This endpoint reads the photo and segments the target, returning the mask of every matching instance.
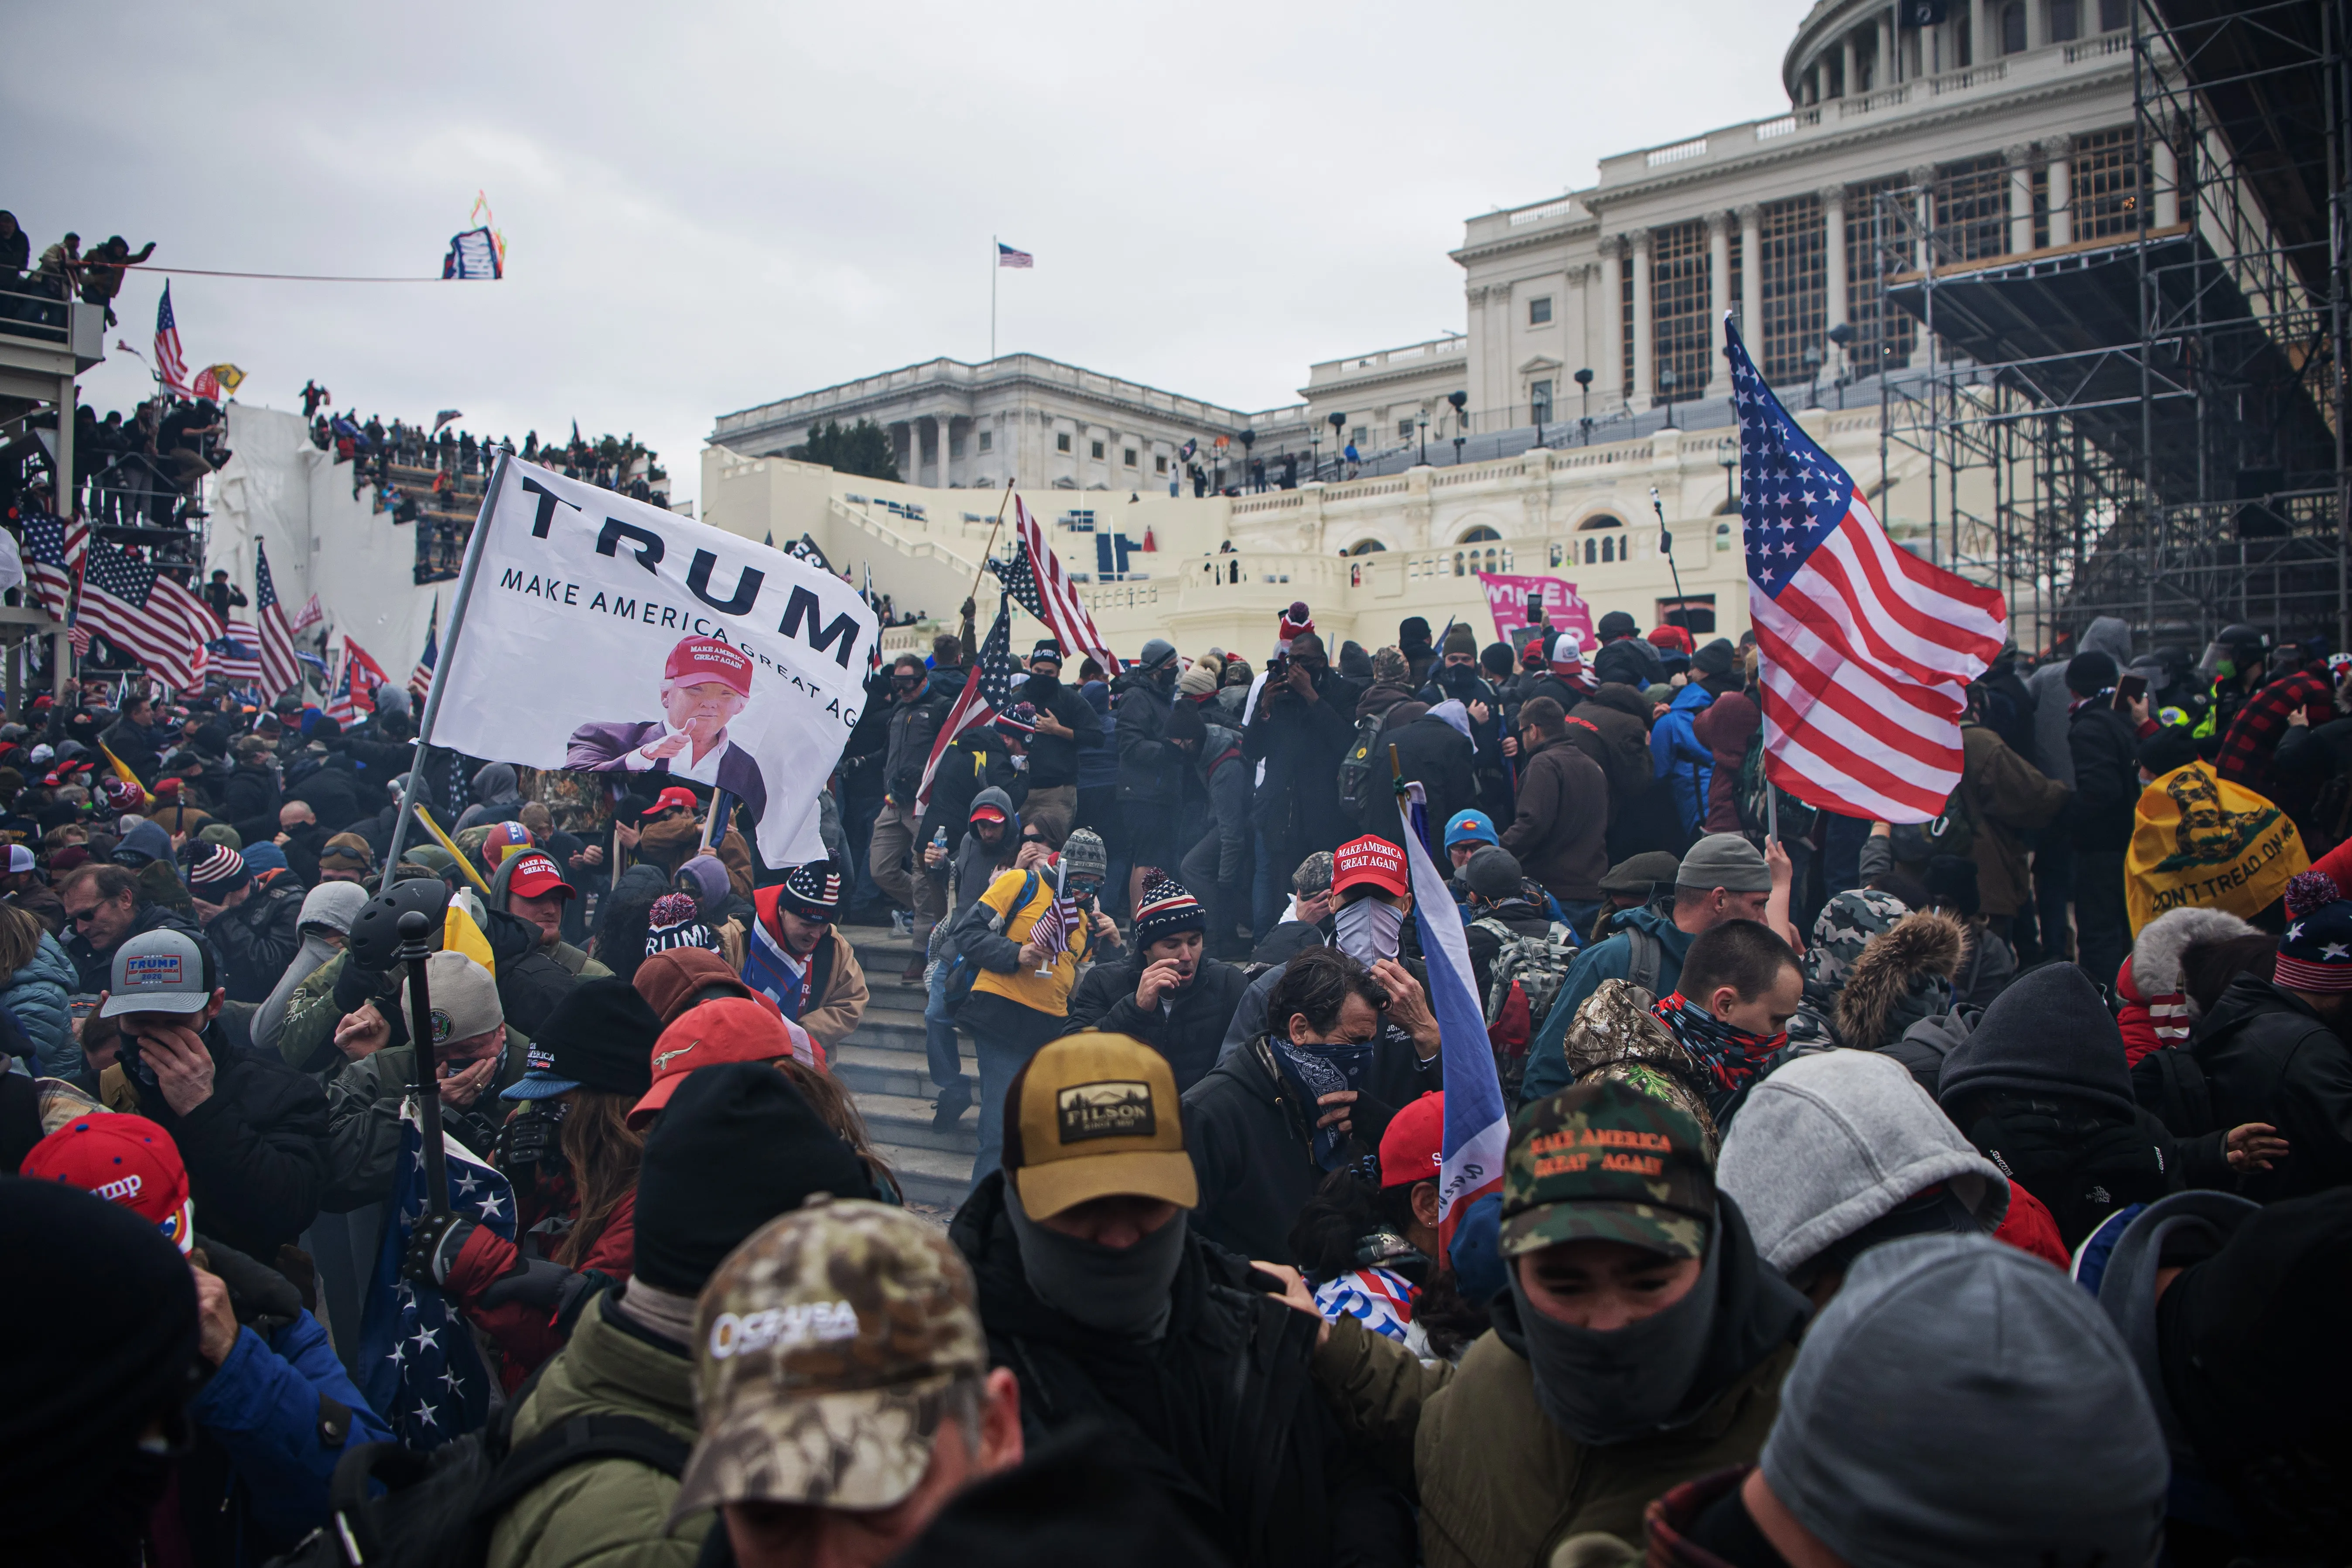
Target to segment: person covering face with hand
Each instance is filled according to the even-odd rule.
[[[171,1134],[185,1163],[193,1198],[206,1212],[208,1233],[251,1257],[274,1260],[279,1247],[293,1243],[317,1215],[325,1176],[326,1103],[317,1085],[270,1054],[232,1050],[216,1023],[226,995],[215,980],[215,965],[191,935],[163,928],[131,936],[116,951],[99,1013],[121,1028],[120,1057],[100,1077],[100,1098],[112,1107],[146,1115]]]
[[[1237,967],[1208,957],[1204,952],[1205,911],[1193,895],[1179,884],[1163,879],[1148,887],[1137,909],[1133,929],[1135,957],[1096,965],[1072,994],[1065,1034],[1094,1029],[1121,1034],[1144,1041],[1167,1058],[1181,1093],[1201,1079],[1215,1063],[1226,1026],[1249,981]]]

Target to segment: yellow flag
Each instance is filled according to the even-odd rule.
[[[112,766],[118,777],[124,781],[145,789],[137,774],[101,742],[100,748]]]
[[[453,900],[447,907],[445,921],[444,950],[462,953],[495,975],[496,966],[491,946],[485,934],[458,900]]]
[[[2283,895],[2289,879],[2309,868],[2308,851],[2291,819],[2265,796],[2219,777],[2210,765],[2200,761],[2172,771],[2147,784],[2137,805],[2135,827],[2126,860],[2128,914],[2135,932],[2159,915],[2178,908],[2204,906],[2248,919]]]
[[[246,377],[246,373],[233,363],[224,362],[207,367],[225,394],[233,396]]]

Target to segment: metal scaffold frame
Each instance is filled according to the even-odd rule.
[[[1927,554],[2006,593],[2021,646],[2056,647],[2100,615],[2125,619],[2143,651],[2166,644],[2200,648],[2221,625],[2246,621],[2284,638],[2326,635],[2336,648],[2352,647],[2352,482],[2347,482],[2347,226],[2352,82],[2345,52],[2347,0],[2139,0],[2133,20],[2134,109],[2131,160],[2105,197],[2108,227],[2127,210],[2127,228],[2020,256],[1985,253],[1982,215],[1954,202],[1950,174],[1872,194],[1873,261],[1889,295],[1916,322],[1881,309],[1850,349],[1880,375],[1883,493],[1895,453],[1927,465]],[[2260,119],[2283,103],[2318,125]],[[2078,191],[2074,205],[2091,225],[2096,212]]]

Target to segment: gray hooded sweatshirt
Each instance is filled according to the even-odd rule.
[[[2035,755],[2029,760],[2046,775],[2074,788],[2075,781],[2068,734],[2073,696],[2065,682],[2066,661],[2059,660],[2043,665],[2033,671],[2025,683],[2035,701],[2034,722]],[[2081,638],[2080,651],[2104,651],[2115,659],[2120,671],[2132,662],[2131,638],[2126,623],[2114,616],[2095,616]]]
[[[351,923],[371,897],[366,889],[358,883],[338,881],[323,883],[306,893],[297,921],[303,941],[275,987],[253,1015],[250,1028],[255,1046],[265,1051],[275,1051],[293,990],[341,951],[320,933],[329,931],[348,935]]]

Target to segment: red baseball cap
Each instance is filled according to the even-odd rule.
[[[186,1256],[193,1247],[192,1208],[183,1158],[167,1131],[152,1121],[134,1114],[92,1114],[79,1117],[41,1140],[25,1156],[18,1173],[26,1178],[61,1182],[129,1208],[151,1221]]]
[[[1007,819],[1006,813],[1000,807],[991,803],[977,804],[971,810],[969,820],[975,822],[1004,823]]]
[[[1379,836],[1368,834],[1341,846],[1335,853],[1332,891],[1336,894],[1359,884],[1370,883],[1393,894],[1403,895],[1410,890],[1402,849]]]
[[[698,801],[693,791],[683,786],[674,785],[663,789],[653,803],[640,815],[649,816],[674,807],[682,807],[691,811],[698,808]]]
[[[509,892],[528,898],[538,898],[552,891],[560,891],[567,897],[576,897],[576,891],[565,882],[554,861],[544,853],[533,850],[521,853],[518,858],[508,884]]]
[[[651,1055],[652,1082],[649,1090],[631,1108],[626,1120],[632,1129],[643,1128],[667,1102],[688,1074],[702,1067],[741,1061],[772,1061],[789,1055],[821,1069],[826,1064],[822,1047],[801,1026],[785,1019],[765,1000],[722,997],[688,1008],[660,1034]]]
[[[681,639],[670,652],[665,667],[665,679],[697,683],[708,681],[725,684],[747,699],[751,692],[752,664],[749,656],[732,645],[716,637],[690,637]]]
[[[1439,1178],[1442,1163],[1444,1099],[1442,1091],[1429,1091],[1395,1113],[1383,1134],[1379,1148],[1381,1184],[1383,1189]]]

